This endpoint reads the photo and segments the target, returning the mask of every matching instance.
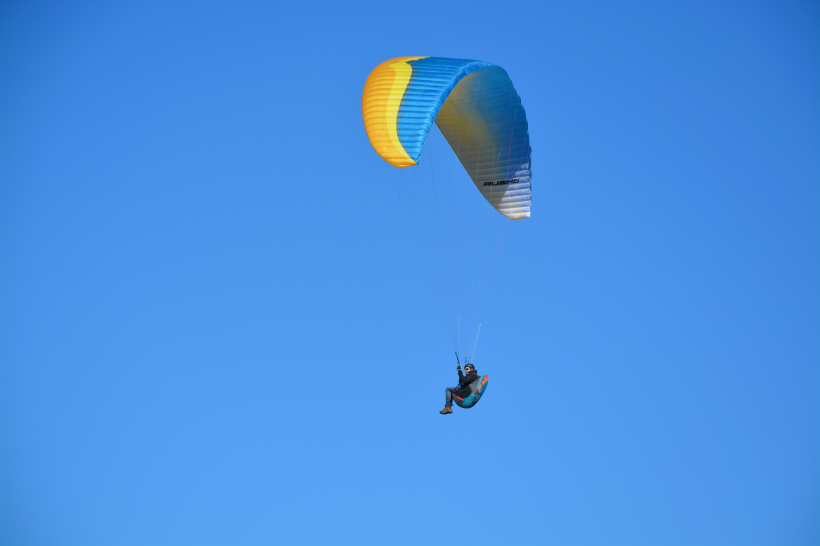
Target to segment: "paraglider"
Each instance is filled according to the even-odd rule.
[[[465,408],[474,407],[487,387],[487,377],[478,376],[472,363],[487,297],[491,289],[494,270],[506,226],[503,222],[528,218],[531,212],[531,152],[527,119],[521,100],[506,72],[501,67],[482,61],[427,57],[399,57],[381,63],[371,72],[364,86],[362,105],[364,125],[371,144],[379,156],[401,173],[402,180],[395,185],[407,220],[411,223],[427,261],[457,358],[462,346],[473,349],[465,358],[466,377],[458,367],[461,389],[448,389],[448,399]],[[490,218],[490,207],[503,215],[496,229]],[[475,195],[481,195],[491,207],[476,202]],[[465,173],[476,190],[463,183]],[[422,160],[428,161],[429,169],[421,169]],[[451,160],[452,155],[445,147],[453,150],[457,163]]]
[[[454,402],[461,407],[467,409],[473,407],[480,399],[487,387],[488,379],[486,375],[482,377],[478,375],[474,365],[471,363],[465,363],[464,373],[462,373],[460,361],[457,367],[459,380],[458,387],[446,387],[445,392],[446,402],[443,410],[438,413],[444,414],[452,414],[452,403]]]

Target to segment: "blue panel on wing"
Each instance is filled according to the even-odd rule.
[[[476,70],[494,65],[480,61],[440,58],[426,58],[407,62],[413,68],[413,74],[403,97],[397,122],[399,140],[410,157],[418,162],[423,145],[440,109],[453,89],[463,77]]]

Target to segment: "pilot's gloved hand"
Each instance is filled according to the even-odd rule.
[[[460,363],[457,367],[457,371],[459,371],[460,373],[461,369]]]

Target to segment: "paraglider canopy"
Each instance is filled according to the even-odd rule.
[[[507,74],[501,67],[481,61],[426,57],[400,57],[383,62],[373,70],[365,84],[362,103],[365,128],[373,148],[385,161],[398,168],[418,165],[424,143],[433,123],[436,123],[478,189],[491,205],[510,220],[530,217],[531,194],[530,147],[526,115],[520,99]]]

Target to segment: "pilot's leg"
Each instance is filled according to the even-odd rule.
[[[452,391],[456,389],[448,386],[445,390],[446,401],[444,409],[439,413],[444,414],[448,414],[452,413]]]

